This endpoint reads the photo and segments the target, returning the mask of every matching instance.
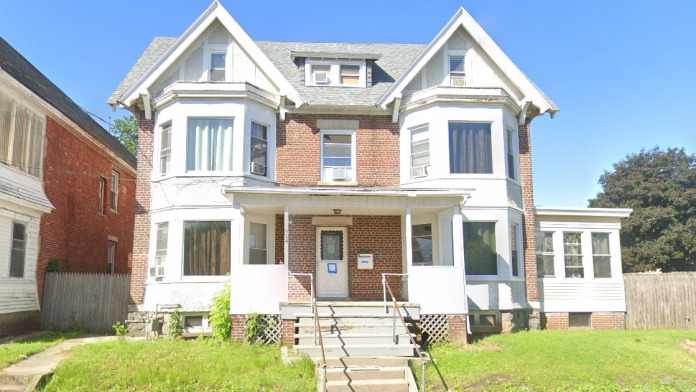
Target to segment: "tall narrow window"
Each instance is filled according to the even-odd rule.
[[[495,222],[464,222],[463,226],[464,238],[465,255],[466,275],[497,275],[497,256],[495,236]]]
[[[45,126],[45,119],[44,115],[38,115],[16,101],[10,96],[0,92],[0,162],[13,166],[33,176],[39,177],[41,173],[43,144],[43,137]]]
[[[450,85],[454,87],[465,87],[465,55],[449,55],[449,69]]]
[[[553,232],[538,232],[536,235],[536,249],[537,271],[538,277],[552,277],[555,275],[554,258]]]
[[[564,246],[565,274],[566,278],[583,278],[584,276],[582,249],[581,233],[577,232],[563,232]]]
[[[163,277],[165,274],[165,270],[168,248],[168,222],[167,222],[157,224],[155,258],[155,264],[150,271],[150,275],[154,277]]]
[[[226,79],[225,69],[226,61],[226,52],[215,52],[210,54],[210,74],[209,81],[225,81]]]
[[[508,177],[512,179],[516,179],[516,159],[514,139],[514,131],[509,129],[506,132],[506,147],[507,163],[507,167]]]
[[[267,225],[265,224],[251,222],[249,226],[250,227],[249,240],[249,264],[268,264],[267,238]]]
[[[168,123],[161,128],[160,141],[160,175],[164,176],[168,174],[169,170],[170,163],[171,157],[171,123]]]
[[[510,229],[511,253],[512,277],[519,277],[520,255],[518,241],[519,224],[513,224]]]
[[[594,277],[596,278],[611,278],[611,259],[609,241],[609,233],[592,233],[591,237],[592,239],[592,251],[593,255]]]
[[[118,210],[119,186],[119,182],[120,178],[119,173],[113,170],[111,175],[110,194],[110,209],[114,211]]]
[[[230,222],[226,221],[186,221],[184,224],[184,275],[189,276],[215,276],[228,275],[230,271]]]
[[[233,119],[198,118],[188,118],[187,145],[187,171],[231,171],[233,167],[233,140]]]
[[[340,67],[340,81],[341,85],[346,86],[359,86],[360,82],[360,65],[349,65],[341,64]]]
[[[489,123],[481,123],[449,122],[449,143],[450,165],[450,173],[483,173],[488,174],[492,173],[491,127]]]
[[[412,226],[412,261],[413,265],[428,266],[433,266],[433,247],[432,224],[418,224]]]
[[[337,132],[325,132],[322,137],[322,181],[350,181],[354,179],[354,173],[355,169],[352,152],[353,137],[353,133]]]
[[[424,125],[422,126],[411,129],[411,177],[414,178],[426,177],[429,173],[430,167],[429,131],[428,125]]]
[[[258,123],[252,122],[251,124],[250,159],[250,170],[252,174],[263,176],[267,176],[268,145],[268,136],[267,127]]]
[[[20,278],[24,278],[24,273],[26,250],[26,227],[24,224],[15,222],[12,228],[12,238],[10,262],[10,277]]]
[[[98,213],[102,215],[104,215],[105,209],[105,204],[107,196],[106,191],[107,193],[107,179],[103,177],[99,176],[99,183],[98,206]]]
[[[115,265],[117,254],[117,242],[113,240],[108,240],[107,251],[107,273],[115,273]]]

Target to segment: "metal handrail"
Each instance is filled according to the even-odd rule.
[[[314,344],[319,346],[321,350],[321,361],[319,365],[321,372],[321,376],[319,382],[319,392],[326,392],[326,373],[327,365],[324,344],[319,319],[318,309],[314,287],[314,275],[310,273],[289,272],[289,275],[294,276],[302,276],[310,278],[310,303],[314,320]]]
[[[420,391],[425,392],[426,388],[425,375],[426,375],[425,368],[426,363],[430,361],[430,358],[421,351],[419,346],[416,342],[414,337],[409,332],[405,319],[400,310],[395,296],[392,291],[390,286],[386,279],[387,274],[383,274],[383,283],[385,290],[385,298],[387,291],[391,298],[394,310],[393,317],[393,322],[395,326],[396,314],[398,316],[409,338],[410,343],[414,348],[418,357],[421,362],[421,386]],[[393,335],[394,342],[397,343],[396,330],[394,326]],[[405,274],[389,274],[392,275],[407,275]]]
[[[385,309],[385,313],[388,313],[387,296],[386,282],[386,278],[389,276],[399,276],[406,277],[409,275],[406,273],[382,273],[383,298],[384,307]]]

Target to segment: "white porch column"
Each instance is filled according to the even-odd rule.
[[[413,248],[412,239],[412,212],[409,206],[405,211],[405,226],[404,230],[406,249],[406,271],[403,272],[406,273],[411,269],[412,263],[412,246]]]
[[[289,264],[289,210],[287,206],[284,208],[283,219],[283,227],[284,229],[283,234],[284,248],[283,261],[286,266],[290,265]]]
[[[452,221],[452,233],[453,255],[453,263],[455,267],[464,268],[465,266],[464,246],[463,235],[463,217],[461,211],[459,207],[455,207],[453,212]]]

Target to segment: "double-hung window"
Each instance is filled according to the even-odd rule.
[[[99,178],[99,184],[98,207],[98,212],[100,215],[104,215],[105,211],[105,207],[107,187],[107,179],[101,176]]]
[[[161,127],[160,142],[160,165],[159,169],[161,177],[168,174],[170,165],[171,157],[171,123],[168,123]]]
[[[563,232],[564,250],[565,274],[565,278],[583,278],[584,276],[583,258],[582,251],[582,233],[578,232]]]
[[[449,121],[449,147],[450,173],[459,173],[492,174],[492,168],[491,123],[476,123]]]
[[[517,162],[515,150],[515,145],[514,140],[515,132],[510,129],[506,129],[506,145],[507,167],[507,173],[509,178],[515,180],[516,178],[516,172]]]
[[[458,54],[450,54],[448,59],[449,61],[449,73],[450,85],[454,87],[465,87],[465,56]]]
[[[7,164],[36,177],[40,177],[42,162],[43,140],[45,125],[44,116],[36,114],[7,95],[0,91],[0,162]]]
[[[230,221],[184,221],[184,276],[217,276],[228,275],[230,271],[231,250],[230,245]]]
[[[417,224],[412,226],[412,264],[422,266],[433,266],[433,245],[432,224]]]
[[[110,209],[114,211],[118,211],[119,188],[120,174],[116,171],[112,171],[111,177],[110,192]]]
[[[340,81],[341,85],[346,86],[360,86],[360,65],[352,65],[340,64]]]
[[[225,69],[226,61],[226,52],[213,52],[210,54],[210,58],[209,81],[226,81],[226,73]]]
[[[497,275],[497,257],[495,233],[495,222],[464,222],[463,227],[465,257],[466,275]]]
[[[188,118],[187,141],[187,171],[213,172],[226,171],[231,171],[233,166],[233,120],[225,118]]]
[[[266,176],[267,174],[268,152],[268,131],[266,126],[253,122],[251,123],[250,160],[250,172],[255,175]]]
[[[544,231],[536,233],[536,251],[537,273],[538,277],[551,277],[555,275],[554,258],[553,232]]]
[[[611,278],[611,258],[609,240],[609,233],[591,233],[592,245],[592,250],[594,273],[594,278]]]
[[[518,242],[520,225],[515,223],[511,225],[510,230],[511,261],[512,269],[512,277],[519,277],[520,263],[520,255],[521,255]]]
[[[169,223],[166,222],[156,224],[156,242],[154,266],[150,270],[150,276],[155,277],[163,277],[165,274],[165,270],[168,248],[168,233]]]
[[[115,273],[115,265],[117,253],[117,241],[109,239],[107,245],[107,273]]]
[[[21,223],[15,222],[12,226],[12,237],[10,261],[10,277],[19,278],[24,278],[24,269],[25,265],[27,234],[25,225]]]
[[[350,131],[323,131],[321,137],[321,152],[322,156],[321,179],[328,182],[339,181],[351,181],[355,180],[354,142],[354,133]]]
[[[425,177],[429,174],[430,166],[429,130],[428,125],[424,125],[411,129],[411,177],[415,178]]]
[[[249,237],[248,241],[249,251],[249,264],[268,264],[267,235],[267,224],[252,222],[249,225]]]

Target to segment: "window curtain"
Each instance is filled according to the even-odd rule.
[[[475,123],[449,122],[449,137],[450,173],[492,173],[492,158],[491,133],[490,124],[484,123]]]
[[[230,271],[230,222],[184,222],[184,275],[227,275]]]
[[[233,120],[229,119],[207,119],[197,118],[195,119],[189,119],[187,137],[187,170],[192,171],[231,171],[233,166],[232,163],[232,133]]]

